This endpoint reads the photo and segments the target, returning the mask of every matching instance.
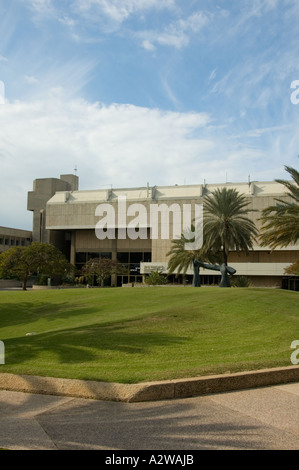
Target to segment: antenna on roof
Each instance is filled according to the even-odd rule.
[[[76,175],[77,173],[77,164],[74,169],[75,173]]]

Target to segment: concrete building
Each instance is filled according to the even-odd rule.
[[[46,229],[46,207],[49,200],[55,195],[57,191],[62,191],[67,195],[69,192],[78,190],[78,177],[74,175],[61,175],[60,179],[54,178],[43,178],[34,180],[33,185],[33,191],[28,192],[27,205],[27,209],[33,212],[33,219],[32,240],[42,242],[51,243],[57,246],[64,247],[66,239],[64,240],[65,235],[64,232],[56,232]]]
[[[28,210],[33,210],[33,240],[52,242],[68,257],[68,259],[80,269],[90,258],[107,257],[118,260],[127,266],[127,273],[112,280],[114,286],[130,282],[142,282],[142,275],[158,268],[167,274],[167,256],[178,220],[182,221],[186,212],[193,218],[197,207],[203,203],[204,196],[211,193],[217,188],[234,188],[248,199],[248,208],[255,210],[249,214],[259,229],[261,210],[275,203],[276,198],[288,200],[284,186],[275,182],[259,182],[191,185],[175,186],[148,186],[137,188],[113,188],[105,190],[78,190],[78,178],[74,175],[62,175],[60,179],[50,178],[35,180],[33,191],[28,194]],[[232,251],[229,256],[229,264],[237,270],[237,275],[246,275],[255,286],[281,287],[285,268],[299,258],[299,244],[271,252],[269,248],[256,245],[251,253],[247,256]],[[201,269],[202,284],[218,284],[219,278],[214,271]],[[187,281],[191,282],[192,270],[187,273]]]
[[[3,227],[0,226],[0,254],[5,251],[12,247],[19,246],[26,246],[32,243],[32,232],[30,231],[22,230],[13,228]]]

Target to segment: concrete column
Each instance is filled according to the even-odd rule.
[[[71,234],[71,241],[70,258],[70,263],[74,265],[75,265],[76,246],[76,231],[72,231]]]

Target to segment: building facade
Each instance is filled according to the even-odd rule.
[[[0,254],[5,251],[13,247],[18,246],[26,246],[31,244],[32,240],[32,232],[30,231],[23,230],[12,228],[4,227],[0,227]]]
[[[289,200],[283,185],[275,182],[260,182],[163,186],[148,186],[137,188],[112,188],[105,190],[78,190],[78,177],[74,175],[63,175],[58,179],[52,178],[35,180],[33,191],[28,194],[28,210],[33,210],[33,241],[46,241],[52,243],[60,249],[79,270],[90,258],[107,257],[118,260],[127,267],[127,272],[112,279],[112,284],[118,286],[131,282],[142,282],[143,276],[153,270],[159,269],[167,275],[168,253],[172,245],[171,240],[181,234],[183,226],[189,226],[203,203],[205,195],[211,194],[216,188],[234,188],[248,199],[248,217],[254,221],[258,229],[261,225],[260,218],[262,209],[274,204],[277,198]],[[256,244],[248,256],[231,251],[229,255],[229,264],[237,270],[236,275],[244,275],[256,286],[281,287],[285,268],[299,258],[299,244],[274,250]],[[213,270],[201,269],[202,285],[219,284],[219,278]],[[187,283],[192,281],[192,269],[187,272]],[[174,282],[181,282],[182,278],[169,277]]]

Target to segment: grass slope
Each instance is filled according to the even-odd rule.
[[[0,372],[130,383],[151,380],[159,380],[290,365],[291,342],[299,338],[299,320],[298,293],[282,290],[245,288],[229,289],[213,288],[153,287],[149,288],[81,289],[16,292],[0,292],[0,338],[5,344],[5,365],[0,365]],[[32,332],[37,334],[28,336]]]

